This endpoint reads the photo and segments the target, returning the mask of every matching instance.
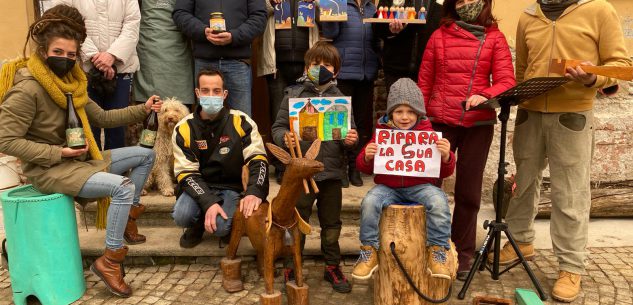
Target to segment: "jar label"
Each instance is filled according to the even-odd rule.
[[[142,132],[139,142],[140,144],[144,146],[153,147],[155,143],[157,132],[146,129],[145,128]]]
[[[220,18],[211,18],[210,21],[210,27],[212,31],[217,32],[222,32],[226,31],[225,20]]]
[[[66,129],[66,138],[67,146],[70,147],[74,147],[85,146],[86,144],[85,136],[83,128],[68,128],[70,129]]]

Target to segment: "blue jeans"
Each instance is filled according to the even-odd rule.
[[[199,221],[204,221],[205,214],[203,215],[200,207],[193,198],[189,196],[186,192],[183,192],[177,200],[173,211],[172,216],[178,226],[186,228],[191,227]],[[222,208],[228,217],[226,220],[219,215],[217,216],[216,223],[217,229],[213,234],[214,236],[221,237],[229,235],[231,228],[233,216],[240,199],[240,194],[231,190],[223,190],[215,189],[223,200]]]
[[[195,70],[194,75],[196,86],[198,88],[198,82],[197,73],[203,68],[212,68],[220,71],[224,76],[224,85],[228,92],[228,96],[226,100],[229,107],[233,109],[239,110],[251,117],[251,99],[252,77],[251,67],[243,61],[232,59],[209,60],[207,59],[195,58],[194,62]]]
[[[140,194],[154,163],[155,155],[153,150],[140,147],[124,147],[126,148],[115,149],[111,151],[111,163],[109,172],[98,172],[91,176],[85,183],[79,193],[77,197],[88,198],[94,198],[111,197],[112,199],[107,213],[106,236],[105,243],[107,248],[113,250],[120,249],[123,245],[123,235],[127,223],[129,211],[132,205],[138,205],[140,201]],[[131,171],[128,177],[121,176],[131,170]]]
[[[88,85],[88,93],[90,98],[105,110],[119,109],[129,107],[131,85],[133,78],[133,74],[128,73],[116,74],[116,89],[112,96],[102,96],[98,95]],[[125,126],[121,126],[122,127],[108,128],[104,129],[105,135],[105,144],[102,150],[110,150],[125,147]],[[102,149],[101,140],[101,128],[92,127],[92,131],[96,142],[99,148]]]
[[[449,241],[451,233],[451,216],[447,198],[443,190],[431,184],[422,184],[404,188],[391,188],[385,185],[377,184],[370,190],[364,198],[361,204],[360,240],[363,246],[370,245],[377,249],[379,248],[379,223],[383,208],[385,208],[392,204],[423,204],[426,208],[427,245],[437,245],[449,249]],[[417,232],[410,232],[414,234]]]

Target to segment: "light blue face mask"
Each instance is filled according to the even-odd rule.
[[[210,115],[214,115],[216,114],[222,109],[224,101],[222,96],[200,96],[200,103],[199,103],[202,108],[202,110],[206,113]]]

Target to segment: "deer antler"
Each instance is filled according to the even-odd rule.
[[[292,158],[303,158],[298,138],[299,137],[295,134],[293,142],[292,138],[289,132],[285,134],[286,144],[287,142],[289,150]],[[320,192],[313,178],[310,178],[310,183],[315,193]],[[305,193],[309,195],[310,191],[306,179],[303,179],[303,184]]]

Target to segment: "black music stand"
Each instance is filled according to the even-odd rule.
[[[509,116],[511,106],[517,105],[521,103],[567,83],[569,79],[562,77],[541,77],[527,80],[489,100],[471,109],[490,109],[499,108],[501,109],[498,117],[501,123],[500,146],[500,153],[498,171],[497,199],[495,208],[496,216],[494,221],[486,220],[483,225],[484,229],[488,230],[482,246],[476,254],[475,259],[464,284],[458,295],[458,299],[464,299],[467,291],[477,269],[482,270],[487,269],[491,272],[492,280],[498,280],[500,275],[511,269],[519,264],[522,264],[539,294],[541,300],[546,300],[547,298],[540,285],[519,249],[514,239],[508,229],[507,224],[502,221],[501,210],[501,202],[503,201],[504,177],[506,170],[505,156],[507,123]],[[515,251],[518,255],[519,261],[512,264],[499,273],[499,259],[501,232],[504,232]],[[487,260],[487,255],[492,245],[494,241],[494,259],[492,265],[492,269],[482,264],[482,260]]]

